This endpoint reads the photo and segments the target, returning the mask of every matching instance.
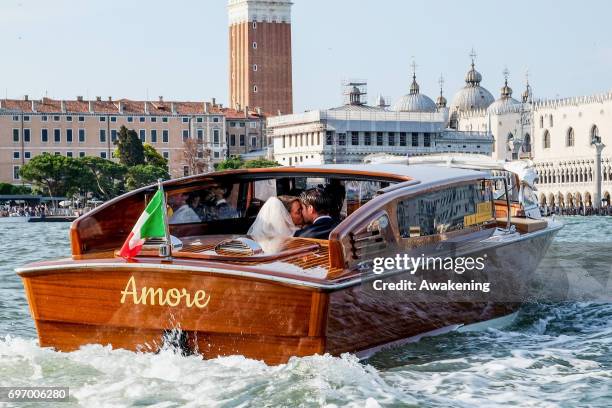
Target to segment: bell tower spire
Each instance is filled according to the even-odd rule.
[[[260,107],[264,112],[288,114],[293,112],[292,81],[291,18],[292,1],[288,0],[228,0],[230,60],[229,67],[229,103],[231,107]]]

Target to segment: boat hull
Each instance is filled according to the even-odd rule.
[[[467,292],[451,293],[447,291],[408,290],[374,290],[374,280],[368,280],[345,290],[330,294],[326,345],[328,353],[337,354],[358,350],[363,354],[368,354],[367,350],[376,349],[395,344],[398,340],[416,337],[424,333],[444,332],[449,328],[485,322],[515,313],[523,303],[531,298],[533,293],[533,274],[559,228],[550,228],[536,233],[521,235],[516,239],[494,245],[475,246],[473,250],[461,255],[475,258],[486,257],[485,269],[478,274],[457,275],[453,272],[441,275],[437,281],[445,281],[448,276],[452,281],[465,282],[475,281],[490,283],[490,292]],[[403,281],[414,281],[417,289],[423,280],[435,281],[433,272],[412,274],[408,272],[398,273],[386,278],[382,276],[380,280],[397,284]]]
[[[50,346],[62,351],[74,350],[85,344],[100,344],[137,351],[156,351],[163,347],[169,330],[179,329],[187,334],[187,351],[200,353],[208,359],[223,355],[241,354],[270,363],[285,362],[292,355],[309,355],[324,352],[324,339],[316,324],[320,319],[311,317],[320,313],[318,308],[325,303],[320,292],[298,287],[291,287],[273,282],[215,275],[211,273],[176,271],[162,271],[145,267],[109,268],[70,268],[23,274],[23,281],[42,347]]]
[[[61,266],[50,265],[26,268],[19,272],[22,277],[41,346],[50,346],[62,351],[74,350],[85,344],[98,344],[138,351],[156,352],[167,343],[169,330],[180,329],[185,335],[178,345],[187,352],[199,353],[205,358],[237,354],[275,364],[287,362],[290,357],[326,353],[337,355],[344,352],[364,353],[402,340],[450,327],[482,322],[515,313],[521,304],[521,299],[451,298],[445,295],[399,291],[374,291],[370,281],[330,281],[327,285],[279,279],[235,271],[221,271],[186,265],[179,267],[175,264],[118,263],[112,259],[102,263],[65,263]],[[489,260],[485,278],[505,274],[504,282],[522,292],[559,228],[549,228],[532,234],[521,235],[519,239],[484,249],[476,249],[471,255],[487,254]],[[398,282],[409,277],[407,272],[381,277],[385,282]]]

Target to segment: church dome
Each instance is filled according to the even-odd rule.
[[[477,86],[482,80],[482,76],[475,68],[474,63],[473,63],[471,68],[466,75],[465,80],[466,84],[468,84],[473,86]]]
[[[435,112],[437,107],[433,100],[427,96],[420,93],[420,89],[418,84],[416,81],[416,75],[413,75],[413,81],[411,85],[409,94],[405,95],[396,102],[393,107],[393,111],[406,112]]]
[[[520,102],[513,98],[512,97],[512,89],[508,86],[508,82],[506,78],[504,86],[501,89],[500,98],[491,104],[487,109],[487,113],[499,113],[511,111],[521,106]]]
[[[446,107],[447,103],[447,101],[445,97],[441,94],[440,94],[436,100],[436,104],[438,108]]]
[[[485,109],[494,102],[495,99],[489,91],[480,85],[483,76],[477,71],[476,71],[474,62],[472,62],[471,68],[466,75],[465,79],[466,85],[454,95],[451,105],[451,111],[467,111],[481,109]]]

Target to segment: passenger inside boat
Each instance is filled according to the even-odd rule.
[[[172,235],[180,238],[190,236],[214,236],[221,240],[225,236],[248,236],[261,245],[265,252],[277,252],[290,237],[310,238],[327,240],[331,231],[346,217],[373,198],[378,190],[388,186],[392,182],[329,177],[316,177],[248,178],[237,178],[233,180],[228,177],[224,179],[213,179],[195,186],[187,186],[167,191],[168,217]]]

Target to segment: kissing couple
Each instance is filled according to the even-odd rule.
[[[332,218],[331,214],[335,200],[322,188],[317,187],[306,190],[299,197],[289,196],[270,197],[263,205],[247,234],[259,243],[265,253],[277,253],[289,237],[315,238],[328,240],[331,231],[339,224],[338,220]]]

